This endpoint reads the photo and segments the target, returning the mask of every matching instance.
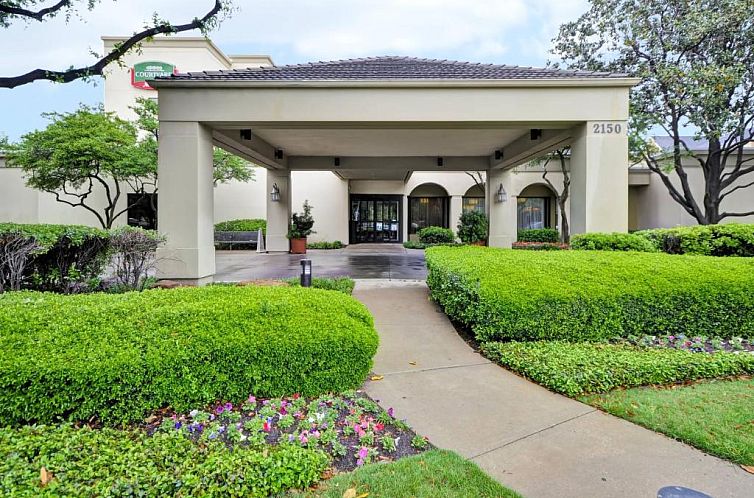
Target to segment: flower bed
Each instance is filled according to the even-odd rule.
[[[108,425],[141,420],[147,412],[168,406],[181,411],[221,399],[239,399],[250,391],[270,397],[298,392],[308,396],[358,387],[369,372],[378,341],[371,316],[363,305],[343,293],[291,287],[213,286],[112,295],[100,294],[68,296],[19,291],[0,296],[0,426],[98,418]]]
[[[201,445],[220,440],[228,446],[273,447],[279,445],[293,445],[322,451],[329,455],[333,468],[339,471],[348,471],[371,462],[383,462],[419,453],[430,447],[425,438],[418,436],[401,421],[394,418],[392,408],[384,410],[362,392],[350,391],[340,395],[326,395],[308,399],[295,395],[289,397],[262,399],[250,396],[241,404],[223,403],[204,410],[193,410],[188,413],[163,413],[149,418],[146,428],[149,434],[178,433]]]
[[[558,341],[539,341],[535,342],[486,343],[482,347],[484,354],[495,361],[555,391],[571,396],[592,393],[606,392],[616,388],[658,384],[667,384],[676,382],[754,373],[754,355],[749,353],[738,354],[721,352],[710,354],[701,354],[682,350],[655,348],[641,348],[625,345],[574,343]]]
[[[515,242],[511,245],[513,249],[524,250],[566,250],[570,248],[569,244],[562,243],[556,242]]]
[[[723,338],[745,335],[754,331],[754,260],[739,258],[717,258],[646,253],[575,251],[517,251],[466,246],[462,247],[435,247],[427,250],[428,282],[433,299],[440,303],[451,318],[471,328],[478,341],[558,339],[595,341],[645,334],[649,331],[667,334],[703,335],[713,332]]]
[[[707,337],[703,336],[689,337],[682,334],[678,335],[671,335],[659,336],[649,335],[641,337],[630,337],[624,341],[630,344],[645,347],[667,348],[683,350],[702,353],[711,353],[719,351],[730,352],[754,352],[754,341],[752,338],[746,339],[739,337],[735,337],[728,339],[716,337]]]

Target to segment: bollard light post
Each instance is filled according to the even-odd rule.
[[[312,279],[312,261],[308,259],[304,259],[300,261],[300,263],[302,268],[301,272],[300,281],[302,287],[311,287]]]

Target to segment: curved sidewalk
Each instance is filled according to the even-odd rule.
[[[654,498],[661,487],[673,485],[690,487],[716,497],[754,498],[754,477],[735,465],[571,399],[555,394],[496,365],[475,352],[460,338],[443,312],[429,300],[426,285],[420,281],[407,282],[375,280],[358,281],[353,295],[367,306],[374,316],[381,341],[373,370],[384,379],[366,383],[366,391],[384,407],[393,407],[397,416],[405,419],[418,433],[428,436],[436,446],[453,450],[474,461],[498,481],[530,498],[605,497]]]

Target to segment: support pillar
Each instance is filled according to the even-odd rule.
[[[570,223],[571,233],[600,232],[628,232],[628,151],[627,126],[625,121],[613,121],[611,122],[588,122],[578,127],[572,143],[570,167],[571,184],[570,207]]]
[[[449,204],[449,228],[457,235],[457,229],[461,214],[462,214],[462,201],[463,197],[459,195],[455,195],[450,197]]]
[[[169,122],[161,121],[158,160],[159,195],[158,230],[166,236],[166,244],[157,251],[157,277],[161,279],[179,280],[189,284],[203,284],[211,282],[215,273],[213,159],[212,131],[198,122]]]
[[[289,242],[287,235],[289,229],[291,217],[291,204],[292,200],[291,189],[291,174],[289,170],[276,170],[268,169],[267,174],[266,204],[267,216],[266,247],[268,252],[289,252]],[[280,193],[280,201],[272,201],[270,193],[273,189],[276,184]]]
[[[516,197],[512,196],[513,188],[513,174],[511,170],[491,169],[487,173],[486,192],[486,202],[489,220],[489,231],[488,246],[510,248],[513,242],[517,241],[517,214]],[[507,195],[507,200],[499,202],[497,198],[497,193],[501,183]]]

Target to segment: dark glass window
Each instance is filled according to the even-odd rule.
[[[518,229],[525,229],[550,228],[550,198],[544,197],[518,197],[517,201],[518,221]]]
[[[415,234],[421,229],[430,226],[436,226],[448,228],[448,197],[409,197],[409,217],[410,221],[409,230],[409,234]]]
[[[127,211],[128,225],[153,230],[157,230],[157,200],[158,194],[144,194],[128,193],[127,200],[129,207]]]
[[[484,197],[463,197],[462,202],[462,208],[463,212],[474,211],[485,212],[485,201]]]

